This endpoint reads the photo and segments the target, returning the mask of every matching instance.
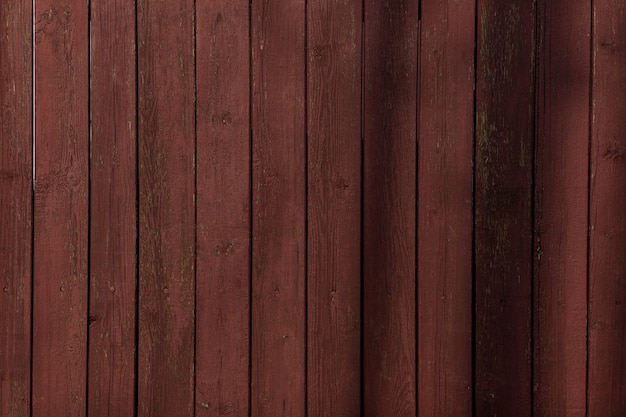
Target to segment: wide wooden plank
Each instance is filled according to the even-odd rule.
[[[416,416],[416,314],[415,310],[416,206],[416,174],[418,2],[402,0],[385,3],[371,0],[364,4],[363,124],[363,340],[363,412],[365,416]]]
[[[34,250],[32,415],[84,416],[86,411],[87,328],[88,258],[89,125],[88,104],[88,73],[89,69],[88,6],[85,1],[71,0],[54,1],[43,0],[35,3],[35,127],[36,143],[34,229]]]
[[[475,208],[475,407],[478,416],[530,416],[532,407],[531,390],[531,359],[532,349],[531,300],[533,254],[532,231],[534,118],[535,100],[534,93],[535,11],[532,2],[518,0],[506,2],[479,0],[477,10],[478,15],[476,81]]]
[[[190,0],[175,2],[144,0],[138,3],[138,45],[139,221],[139,323],[138,368],[138,416],[188,416],[194,414],[194,347],[195,319],[194,310],[195,200],[194,33],[194,2]]]
[[[0,3],[0,211],[0,286],[2,290],[0,297],[0,415],[9,417],[30,416],[31,301],[32,211],[32,21],[32,1],[11,0]]]
[[[249,41],[249,1],[220,0],[196,4],[197,76],[197,236],[198,242],[197,261],[196,398],[196,416],[218,416],[222,415],[249,416],[249,385],[250,223],[250,190]]]
[[[305,334],[305,267],[306,263],[305,182],[306,169],[305,160],[305,0],[260,0],[252,2],[251,16],[252,40],[252,93],[253,176],[252,185],[253,216],[252,263],[252,380],[251,405],[253,417],[283,415],[297,417],[305,416]]]
[[[626,0],[606,0],[593,2],[593,81],[590,195],[589,323],[588,416],[611,416],[626,415],[626,216],[626,193],[623,188],[626,183],[626,121],[624,117],[626,110]]]
[[[590,55],[589,50],[590,18],[590,2],[551,1],[543,0],[538,2],[538,59],[535,217],[534,350],[534,416],[584,416],[586,412],[587,254],[588,196],[589,96]]]
[[[137,249],[136,90],[135,2],[119,1],[91,2],[91,18],[90,106],[92,124],[91,128],[90,269],[88,393],[88,413],[90,417],[105,416],[133,416],[135,408],[135,370]]]
[[[361,39],[362,1],[331,2],[317,0],[307,2],[307,50],[308,202],[308,275],[307,402],[309,416],[360,416],[360,356],[361,222]]]
[[[420,67],[418,209],[418,412],[419,416],[472,416],[472,175],[474,115],[473,111],[474,57],[474,26],[475,6],[473,2],[439,1],[423,0],[422,5]]]

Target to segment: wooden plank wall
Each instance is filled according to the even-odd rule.
[[[269,0],[163,1],[7,0],[0,3],[0,413],[1,417],[88,416],[503,416],[626,416],[626,191],[626,99],[626,0],[567,1],[421,0],[377,1]]]

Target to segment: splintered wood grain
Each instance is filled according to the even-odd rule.
[[[472,409],[472,176],[474,111],[473,110],[475,4],[471,2],[423,0],[422,5],[420,67],[418,209],[418,412],[419,416],[472,416]]]
[[[626,194],[624,190],[626,179],[626,99],[626,1],[622,0],[594,1],[593,20],[593,88],[590,196],[589,322],[588,416],[593,417],[626,415],[626,216]]]
[[[138,56],[139,210],[139,334],[138,357],[138,416],[188,416],[194,414],[194,289],[195,219],[194,202],[195,196],[194,39],[194,4],[192,0],[169,2],[143,0],[138,3]]]
[[[416,146],[418,19],[418,3],[411,1],[381,2],[370,0],[365,3],[364,15],[363,120],[363,185],[363,389],[363,412],[365,416],[416,416],[416,305],[415,301],[416,213]]]
[[[25,417],[30,415],[31,294],[32,218],[32,34],[32,1],[11,0],[0,3],[0,205],[0,315],[0,415],[10,417]]]
[[[36,146],[34,228],[34,262],[32,392],[32,414],[38,416],[49,415],[74,417],[86,415],[87,330],[88,258],[89,123],[88,106],[89,72],[88,35],[88,6],[86,2],[75,0],[56,1],[42,0],[35,4],[35,122]]]
[[[305,264],[306,260],[305,185],[306,166],[305,161],[305,0],[261,0],[252,2],[251,16],[252,40],[252,101],[253,170],[252,195],[253,200],[252,279],[252,351],[251,412],[253,417],[272,416],[305,416]]]
[[[249,1],[220,0],[196,4],[197,25],[196,29],[197,51],[197,185],[197,301],[196,416],[249,416],[249,388],[250,218],[249,53]]]
[[[308,120],[308,307],[307,401],[309,416],[360,416],[360,367],[361,205],[361,1],[333,2],[316,0],[309,1],[307,10],[308,92],[307,114]]]
[[[589,142],[590,2],[538,1],[538,55],[537,116],[534,248],[535,253],[534,322],[534,416],[586,416],[587,282],[588,172]]]
[[[137,232],[136,115],[136,80],[135,13],[134,2],[118,0],[91,3],[91,31],[90,94],[92,131],[91,163],[90,260],[88,397],[88,413],[90,417],[105,416],[133,416],[135,408],[135,372]]]
[[[532,250],[532,193],[534,118],[534,44],[535,12],[532,2],[522,1],[499,2],[492,0],[480,0],[478,4],[476,113],[475,176],[475,363],[476,414],[480,416],[530,416],[532,407],[531,392],[531,326]]]

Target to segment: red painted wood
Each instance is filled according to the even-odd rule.
[[[133,416],[135,408],[135,370],[137,233],[136,114],[136,80],[135,7],[129,1],[91,2],[90,65],[91,134],[90,265],[88,399],[88,413],[90,417],[103,416]]]
[[[475,360],[476,414],[480,416],[530,416],[532,410],[531,387],[532,327],[531,323],[532,253],[532,193],[534,122],[534,95],[535,11],[532,2],[522,1],[499,2],[492,0],[479,0],[477,10],[477,58],[475,173]]]
[[[590,196],[589,322],[588,417],[626,415],[626,304],[626,221],[626,194],[623,187],[626,182],[626,139],[625,135],[626,91],[626,2],[622,0],[594,1],[593,21],[593,88]]]
[[[282,415],[296,417],[305,415],[305,265],[306,260],[305,221],[305,145],[305,0],[261,0],[252,2],[252,101],[253,169],[252,195],[253,201],[252,280],[252,382],[251,405],[253,417]]]
[[[26,416],[30,414],[31,305],[32,205],[32,1],[2,1],[0,5],[0,96],[0,285],[1,291],[0,296],[0,415],[10,417]]]
[[[89,152],[88,77],[89,65],[88,36],[88,5],[85,1],[69,0],[58,2],[43,0],[35,4],[35,118],[36,156],[34,226],[34,268],[32,394],[32,415],[37,416],[51,415],[72,417],[85,415],[87,354],[88,232]]]
[[[584,416],[586,412],[587,252],[589,112],[589,77],[590,73],[589,50],[590,13],[589,2],[538,1],[539,30],[537,106],[537,128],[535,198],[535,238],[534,377],[534,415],[555,417],[564,416]]]
[[[195,194],[194,41],[194,1],[166,2],[145,0],[138,3],[138,38],[139,168],[139,334],[138,357],[138,416],[188,416],[194,413],[194,348],[195,318],[194,314]]]
[[[417,53],[418,2],[400,0],[392,3],[366,1],[364,10],[363,123],[364,168],[363,203],[363,354],[364,416],[416,416],[416,316],[415,310],[416,202]]]
[[[308,130],[308,309],[307,400],[309,416],[360,416],[360,353],[361,221],[361,17],[362,1],[330,2],[316,0],[308,2],[307,16],[308,42],[307,104]]]
[[[418,415],[423,416],[472,416],[472,183],[473,136],[474,34],[475,7],[474,2],[422,1],[419,124],[418,225]]]
[[[198,248],[197,257],[196,400],[196,416],[218,416],[222,415],[249,416],[249,392],[250,218],[250,199],[249,32],[249,1],[221,0],[196,4],[197,80],[197,127],[198,131],[197,160],[197,230]]]

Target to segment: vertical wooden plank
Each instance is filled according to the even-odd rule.
[[[416,412],[416,319],[415,315],[416,199],[416,151],[418,2],[410,1],[382,2],[370,0],[365,3],[364,16],[363,123],[364,168],[363,189],[363,318],[364,324],[363,339],[364,416],[414,416]]]
[[[594,1],[593,20],[593,81],[590,204],[589,327],[588,416],[626,415],[626,263],[626,218],[626,194],[623,187],[626,182],[626,122],[624,118],[626,111],[626,2],[622,0]]]
[[[558,1],[538,1],[538,61],[535,220],[535,249],[534,384],[535,415],[555,417],[564,416],[584,416],[586,412],[587,250],[588,202],[589,93],[590,57],[589,43],[590,27],[590,2]]]
[[[194,413],[194,317],[195,189],[194,44],[194,2],[190,0],[175,2],[143,0],[138,3],[138,17],[139,189],[139,333],[138,360],[138,416],[188,416]]]
[[[88,170],[89,147],[88,82],[89,59],[88,50],[88,3],[80,0],[40,0],[35,5],[35,133],[36,137],[34,262],[32,408],[32,415],[84,416],[86,411],[87,326],[88,202],[89,175]]]
[[[90,417],[105,416],[133,416],[135,411],[135,370],[137,233],[136,116],[136,78],[135,11],[134,2],[116,0],[107,2],[91,1],[90,66],[91,151],[90,272],[88,395],[88,413]]]
[[[305,0],[260,0],[252,2],[252,106],[253,163],[252,318],[252,413],[253,417],[286,415],[296,417],[305,415],[305,268],[306,263],[305,218],[305,54]]]
[[[309,416],[360,416],[360,326],[361,250],[361,43],[362,1],[333,2],[315,0],[308,2],[307,21],[308,72],[307,76],[308,160],[308,308],[307,400]]]
[[[482,416],[530,416],[532,407],[531,382],[532,327],[531,323],[532,253],[532,189],[534,126],[534,76],[535,14],[533,2],[521,1],[500,2],[492,0],[478,0],[476,113],[475,176],[475,363],[476,414]]]
[[[12,0],[0,3],[0,209],[0,286],[2,290],[0,297],[0,415],[10,417],[25,417],[30,415],[31,294],[32,214],[32,1]]]
[[[197,130],[198,134],[197,155],[197,240],[197,301],[196,416],[218,416],[226,414],[247,417],[249,413],[249,383],[250,192],[249,41],[249,1],[220,0],[197,3],[197,25],[196,29],[197,51]]]
[[[420,416],[472,416],[472,198],[474,45],[475,2],[470,1],[444,1],[422,0],[420,68],[418,210],[418,401]]]

